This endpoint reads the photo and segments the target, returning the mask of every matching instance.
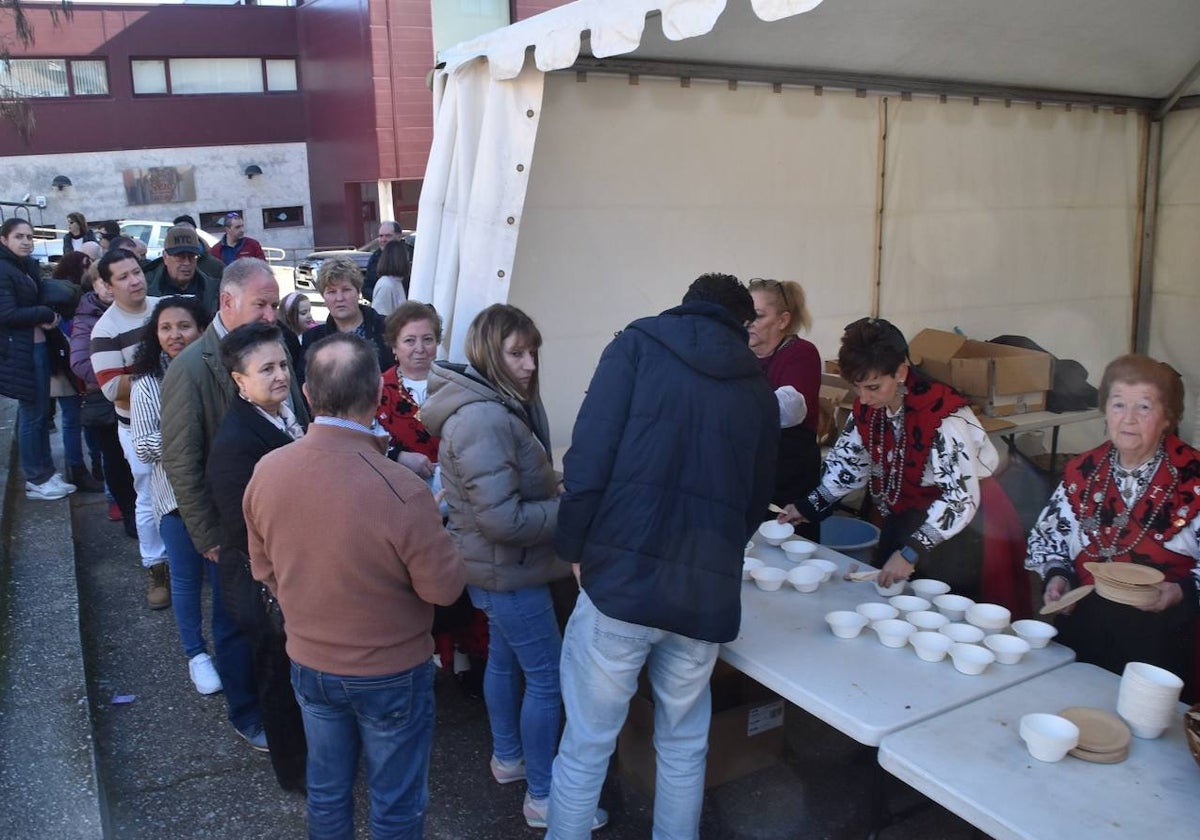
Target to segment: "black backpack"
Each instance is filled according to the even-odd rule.
[[[1058,359],[1028,337],[1015,335],[1003,335],[990,340],[995,343],[1048,353],[1053,359],[1053,371],[1052,386],[1047,395],[1047,410],[1056,413],[1091,409],[1098,407],[1098,390],[1087,382],[1088,373],[1085,367],[1076,360]]]

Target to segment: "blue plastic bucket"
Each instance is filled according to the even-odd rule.
[[[861,562],[870,564],[873,551],[878,542],[880,531],[876,526],[863,520],[847,516],[831,516],[820,523],[820,540],[821,544]]]

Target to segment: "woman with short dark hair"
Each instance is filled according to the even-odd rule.
[[[62,252],[64,257],[75,251],[85,242],[98,242],[95,235],[90,229],[83,213],[75,211],[67,214],[68,229],[63,236],[63,247]]]
[[[392,314],[401,303],[406,302],[410,268],[407,249],[402,240],[393,240],[384,245],[377,269],[378,277],[372,294],[371,305],[377,312],[386,317]]]

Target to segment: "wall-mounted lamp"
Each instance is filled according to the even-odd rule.
[[[52,180],[51,184],[56,190],[61,191],[67,187],[72,186],[72,182],[70,178],[64,175],[57,175]]]
[[[252,179],[256,176],[261,176],[263,172],[262,168],[256,164],[251,164],[245,167],[244,172],[245,176],[249,179]]]

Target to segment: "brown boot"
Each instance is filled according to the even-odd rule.
[[[149,567],[148,572],[147,602],[150,609],[159,610],[171,606],[171,594],[168,567],[167,563],[163,562]]]

